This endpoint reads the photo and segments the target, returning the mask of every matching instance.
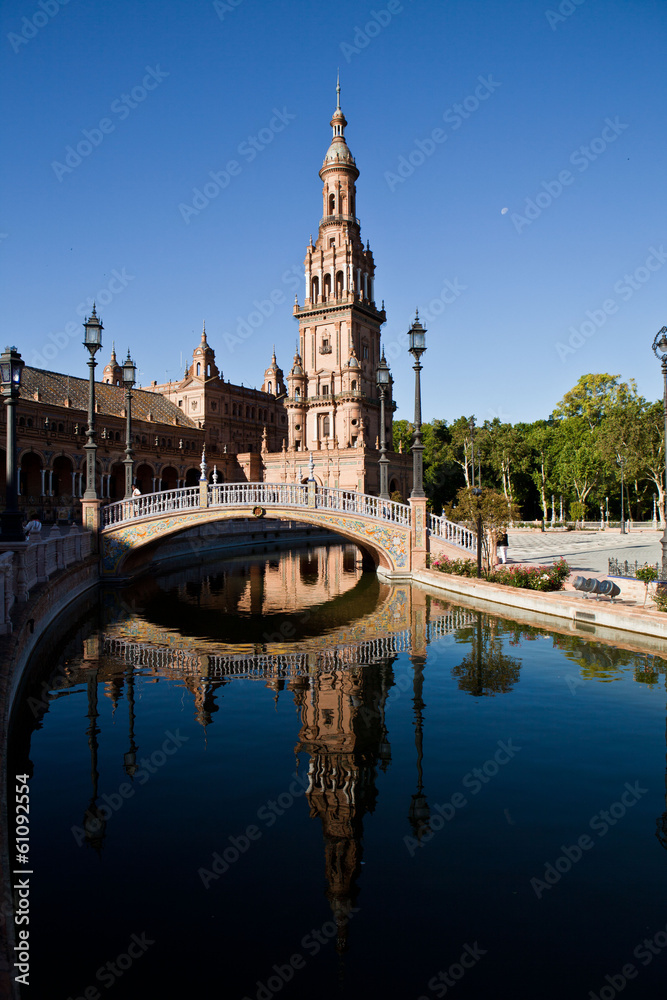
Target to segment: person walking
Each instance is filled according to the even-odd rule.
[[[506,532],[498,534],[497,545],[497,552],[499,561],[502,565],[507,563],[507,555],[509,542],[508,541],[508,536]]]
[[[27,536],[37,536],[41,532],[42,526],[41,522],[36,516],[34,510],[31,514],[31,519],[26,524],[24,529]]]

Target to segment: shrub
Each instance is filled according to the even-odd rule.
[[[561,590],[570,571],[567,562],[562,558],[550,566],[527,567],[519,565],[503,566],[496,570],[483,573],[483,577],[486,581],[513,587],[543,591],[552,591]],[[475,561],[468,559],[450,559],[445,556],[438,556],[431,561],[432,568],[451,574],[471,578],[477,575],[477,566]]]
[[[652,598],[656,606],[657,610],[662,612],[667,613],[667,592],[663,590],[659,590]]]

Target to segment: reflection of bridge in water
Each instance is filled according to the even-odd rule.
[[[413,652],[415,645],[415,636],[412,627],[408,626],[389,634],[377,635],[363,641],[337,644],[330,636],[324,648],[300,649],[294,652],[250,652],[243,650],[218,653],[197,649],[193,641],[190,649],[176,648],[158,641],[135,641],[106,633],[102,635],[104,655],[133,664],[136,668],[167,669],[209,679],[235,678],[256,679],[288,679],[325,673],[341,668],[380,663],[397,654]],[[452,608],[444,614],[424,624],[423,634],[418,637],[417,646],[448,635],[477,621],[478,613],[460,608]],[[152,626],[150,631],[154,640],[160,639],[155,633],[161,631]],[[164,629],[164,640],[170,638],[169,633]]]

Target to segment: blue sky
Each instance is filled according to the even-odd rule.
[[[281,366],[290,367],[298,327],[291,312],[295,292],[303,299],[303,258],[310,233],[316,234],[321,211],[320,165],[329,143],[339,66],[348,141],[360,171],[356,211],[376,259],[376,299],[385,301],[388,319],[384,331],[401,419],[412,417],[413,375],[405,335],[418,305],[428,328],[423,378],[423,417],[531,420],[544,417],[583,373],[605,371],[635,379],[650,400],[662,395],[660,368],[650,349],[656,331],[666,323],[667,231],[665,205],[665,51],[667,7],[662,0],[417,0],[313,2],[128,0],[16,0],[1,11],[4,201],[0,218],[5,341],[16,345],[28,363],[86,376],[80,313],[94,296],[105,327],[103,364],[114,339],[120,354],[130,347],[144,383],[178,377],[200,335],[203,318],[224,378],[260,387],[274,341]]]

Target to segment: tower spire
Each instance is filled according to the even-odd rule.
[[[340,94],[341,90],[340,85],[339,70],[337,76],[337,84],[336,88],[337,98],[337,103],[336,110],[339,111],[341,110],[340,101]]]

